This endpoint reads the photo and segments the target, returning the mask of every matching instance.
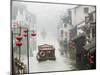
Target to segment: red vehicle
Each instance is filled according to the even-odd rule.
[[[56,59],[55,56],[55,49],[52,45],[44,44],[45,45],[40,45],[38,46],[38,50],[39,50],[37,54],[37,59],[38,61],[49,60],[55,60]]]

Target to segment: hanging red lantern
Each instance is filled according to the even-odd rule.
[[[22,42],[17,41],[16,44],[16,46],[21,46],[22,44]]]
[[[28,34],[23,34],[24,37],[28,36],[26,35]]]
[[[34,32],[30,35],[32,36],[36,36],[36,33]]]
[[[17,41],[18,40],[21,40],[22,38],[22,36],[18,36],[20,35],[16,36]]]
[[[93,59],[89,58],[89,63],[92,64],[94,63]]]

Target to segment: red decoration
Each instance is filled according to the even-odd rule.
[[[89,62],[91,64],[93,64],[94,63],[92,59],[90,57]]]
[[[22,38],[22,36],[16,36],[17,41],[18,40],[21,40]]]
[[[94,56],[89,53],[88,54],[88,58],[89,64],[93,64],[94,63],[93,58],[94,60]]]
[[[24,37],[28,36],[26,35],[28,34],[23,34]]]
[[[32,36],[36,36],[36,33],[34,32],[30,35]]]
[[[22,44],[22,42],[17,41],[16,44],[17,46],[21,46]]]

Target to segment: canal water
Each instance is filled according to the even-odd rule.
[[[50,60],[39,62],[37,61],[36,57],[38,50],[38,48],[35,49],[37,50],[32,50],[33,54],[34,55],[30,57],[29,66],[29,71],[30,73],[39,72],[43,72],[54,71],[58,71],[71,70],[75,70],[76,69],[75,64],[75,62],[69,58],[67,54],[65,55],[61,55],[61,51],[60,48],[59,43],[56,38],[48,36],[44,39],[40,37],[38,38],[37,39],[37,48],[39,44],[40,45],[45,44],[53,45],[55,48],[55,52],[56,60]]]

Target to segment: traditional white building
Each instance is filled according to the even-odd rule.
[[[66,39],[67,41],[66,48],[68,48],[68,45],[70,41],[71,40],[80,35],[81,34],[85,33],[86,32],[82,29],[84,25],[85,27],[86,23],[86,18],[91,12],[95,11],[95,7],[93,6],[83,6],[79,5],[75,7],[67,10],[66,13],[67,11],[67,15],[64,15],[62,19],[62,21],[58,28],[58,35],[60,44],[63,44]],[[90,33],[91,37],[92,35],[91,34],[93,33]]]
[[[92,12],[95,11],[95,7],[94,6],[80,6],[79,4],[78,6],[75,7],[74,8],[70,9],[67,10],[68,15],[67,16],[64,16],[62,24],[61,24],[61,26],[60,26],[59,30],[61,30],[59,32],[63,36],[63,40],[64,38],[70,38],[70,32],[71,30],[75,30],[75,32],[73,31],[74,33],[71,34],[75,34],[75,32],[76,32],[76,36],[79,35],[81,33],[85,32],[80,27],[84,26],[85,25],[85,17],[89,15],[89,13],[90,13]],[[66,33],[67,33],[67,36],[66,36]],[[75,30],[75,28],[77,29]],[[62,32],[62,34],[60,32]],[[77,30],[77,32],[76,31]]]

